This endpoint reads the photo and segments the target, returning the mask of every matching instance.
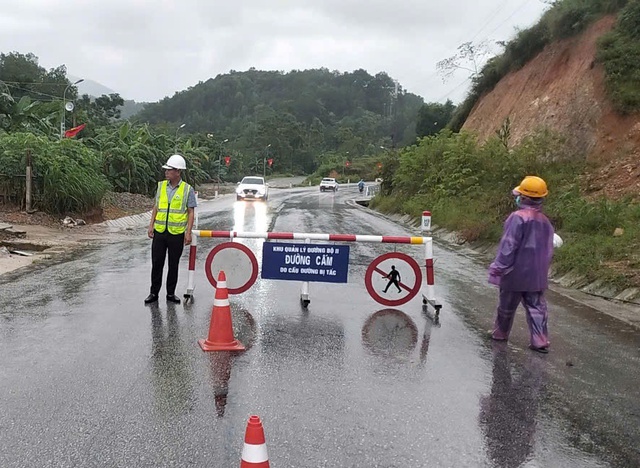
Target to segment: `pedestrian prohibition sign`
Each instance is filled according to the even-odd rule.
[[[257,279],[258,273],[258,263],[254,254],[248,247],[243,244],[232,242],[225,242],[214,247],[207,256],[205,266],[205,272],[208,279],[214,288],[217,288],[217,281],[212,270],[212,266],[215,256],[221,254],[222,251],[234,249],[244,253],[248,258],[250,265],[250,272],[246,266],[237,264],[233,258],[231,262],[226,258],[225,267],[219,269],[224,269],[227,277],[228,289],[228,294],[239,294],[245,292],[254,284]],[[238,286],[234,284],[239,282],[237,278],[243,271],[248,273],[248,280]]]
[[[392,307],[401,305],[407,303],[417,295],[421,289],[422,275],[419,265],[413,258],[403,253],[397,252],[392,252],[380,256],[373,261],[369,266],[365,274],[365,286],[371,297],[376,301],[381,304]],[[396,299],[387,298],[383,296],[388,294],[390,298],[399,294],[404,294]],[[374,282],[374,273],[380,275],[377,277],[385,281],[378,280]],[[396,291],[399,287],[400,292]]]

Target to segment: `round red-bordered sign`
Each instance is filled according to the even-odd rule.
[[[369,266],[365,274],[365,286],[371,297],[377,302],[384,305],[392,307],[402,305],[408,302],[418,294],[421,288],[422,278],[422,274],[418,263],[411,257],[403,253],[397,252],[391,252],[377,257]],[[384,261],[391,259],[395,259],[406,262],[411,268],[414,273],[416,282],[411,288],[400,282],[401,289],[405,289],[409,294],[398,299],[393,300],[382,297],[375,289],[372,281],[374,272],[379,274],[386,275],[387,273],[379,269],[378,265]]]
[[[211,270],[213,260],[216,254],[225,249],[235,249],[239,250],[247,255],[251,263],[252,269],[252,273],[248,281],[240,287],[234,288],[228,288],[228,294],[239,294],[248,290],[255,282],[258,276],[258,264],[257,259],[253,252],[248,247],[243,244],[232,242],[225,242],[214,247],[207,256],[205,266],[205,273],[211,285],[215,288],[217,288],[217,282]]]

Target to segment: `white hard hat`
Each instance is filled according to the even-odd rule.
[[[175,169],[186,170],[186,161],[181,155],[175,154],[168,158],[167,163],[161,167],[164,169]]]

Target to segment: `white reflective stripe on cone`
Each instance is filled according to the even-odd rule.
[[[230,305],[230,303],[228,299],[215,299],[214,297],[214,306],[219,307],[231,306]]]
[[[245,443],[243,448],[242,455],[242,460],[249,463],[263,463],[268,461],[268,457],[267,448],[266,444],[257,445]]]
[[[217,288],[215,289],[227,288],[227,284],[226,281],[218,281],[217,284]]]

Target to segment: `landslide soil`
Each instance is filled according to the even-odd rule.
[[[495,134],[509,116],[511,127],[511,145],[516,145],[533,132],[546,128],[567,136],[568,144],[575,154],[582,155],[589,164],[589,169],[582,177],[584,194],[595,197],[601,195],[616,199],[627,196],[640,202],[640,114],[624,116],[616,112],[606,96],[604,82],[604,68],[596,61],[597,41],[601,36],[612,29],[616,20],[615,16],[607,16],[592,25],[581,35],[551,44],[520,70],[510,73],[477,102],[462,129],[475,132],[483,142]]]

